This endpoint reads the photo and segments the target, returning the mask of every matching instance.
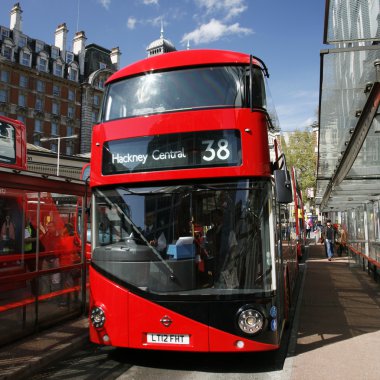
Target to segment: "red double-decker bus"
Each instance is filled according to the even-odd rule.
[[[20,170],[26,170],[27,166],[26,130],[25,125],[20,121],[3,116],[0,116],[0,166],[3,166]]]
[[[107,80],[100,121],[93,129],[90,185],[92,196],[92,258],[90,268],[90,339],[97,344],[146,349],[215,352],[260,351],[278,349],[287,319],[298,267],[295,243],[287,231],[290,213],[288,203],[292,202],[291,179],[281,155],[271,161],[267,132],[273,127],[267,104],[265,77],[267,71],[263,62],[252,56],[235,52],[211,50],[188,50],[155,56],[135,63],[117,72]]]

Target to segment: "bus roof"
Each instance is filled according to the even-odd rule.
[[[246,54],[231,51],[199,49],[200,50],[185,50],[166,53],[150,57],[136,62],[119,70],[108,78],[107,83],[112,82],[125,77],[136,75],[142,73],[171,68],[216,64],[249,64],[250,60],[250,56]],[[260,66],[257,60],[253,59],[253,64]]]

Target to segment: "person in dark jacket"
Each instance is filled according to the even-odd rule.
[[[334,248],[335,234],[336,232],[331,223],[331,222],[330,218],[326,222],[326,226],[324,230],[324,240],[327,256],[329,261],[331,261],[334,255]]]

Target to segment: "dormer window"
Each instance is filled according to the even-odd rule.
[[[12,60],[13,52],[12,48],[8,46],[4,45],[3,48],[3,50],[2,55],[7,59]]]
[[[1,55],[7,59],[11,61],[13,61],[13,53],[14,49],[13,48],[14,46],[11,40],[7,38],[6,41],[5,39],[1,48]]]
[[[41,41],[36,40],[35,52],[36,51],[38,53],[42,51],[43,49],[44,51],[44,43]]]
[[[66,52],[66,63],[69,64],[72,62],[73,62],[74,58],[74,54],[71,52]]]
[[[10,35],[10,30],[6,28],[2,27],[1,28],[1,39],[8,38]]]
[[[63,77],[63,65],[61,63],[57,62],[55,62],[54,65],[53,74],[59,77]]]
[[[51,49],[51,58],[56,59],[59,57],[59,48],[55,46],[52,46]]]
[[[45,58],[41,56],[37,58],[37,67],[38,71],[45,72],[47,72],[48,62],[49,61]]]
[[[31,60],[32,56],[28,50],[22,50],[20,53],[20,59],[19,63],[25,66],[31,67]]]
[[[27,45],[27,37],[22,35],[19,36],[18,46],[21,48],[26,47]]]
[[[78,81],[78,70],[74,69],[76,68],[70,67],[69,70],[69,79],[73,81]]]

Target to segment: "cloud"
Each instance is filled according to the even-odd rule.
[[[143,0],[143,3],[146,5],[152,5],[150,4],[158,5],[158,0]]]
[[[249,7],[245,4],[245,0],[196,0],[196,4],[201,8],[206,9],[206,15],[218,13],[223,15],[224,20],[228,20],[232,18],[237,16],[242,13]]]
[[[315,111],[316,103],[307,102],[295,105],[291,103],[287,103],[276,107],[276,109],[279,119],[280,123],[280,127],[282,131],[290,131],[301,130],[312,125],[317,119],[317,115],[315,115]]]
[[[111,2],[111,0],[98,0],[98,1],[104,8],[108,10],[110,6]]]
[[[253,34],[252,29],[240,27],[239,23],[228,25],[220,21],[213,18],[209,23],[200,25],[198,28],[193,31],[186,34],[182,37],[181,43],[187,43],[187,41],[193,41],[195,45],[216,41],[226,36],[231,35],[246,35]]]
[[[127,21],[127,25],[128,29],[135,29],[136,23],[137,23],[137,19],[133,17],[129,17]]]

